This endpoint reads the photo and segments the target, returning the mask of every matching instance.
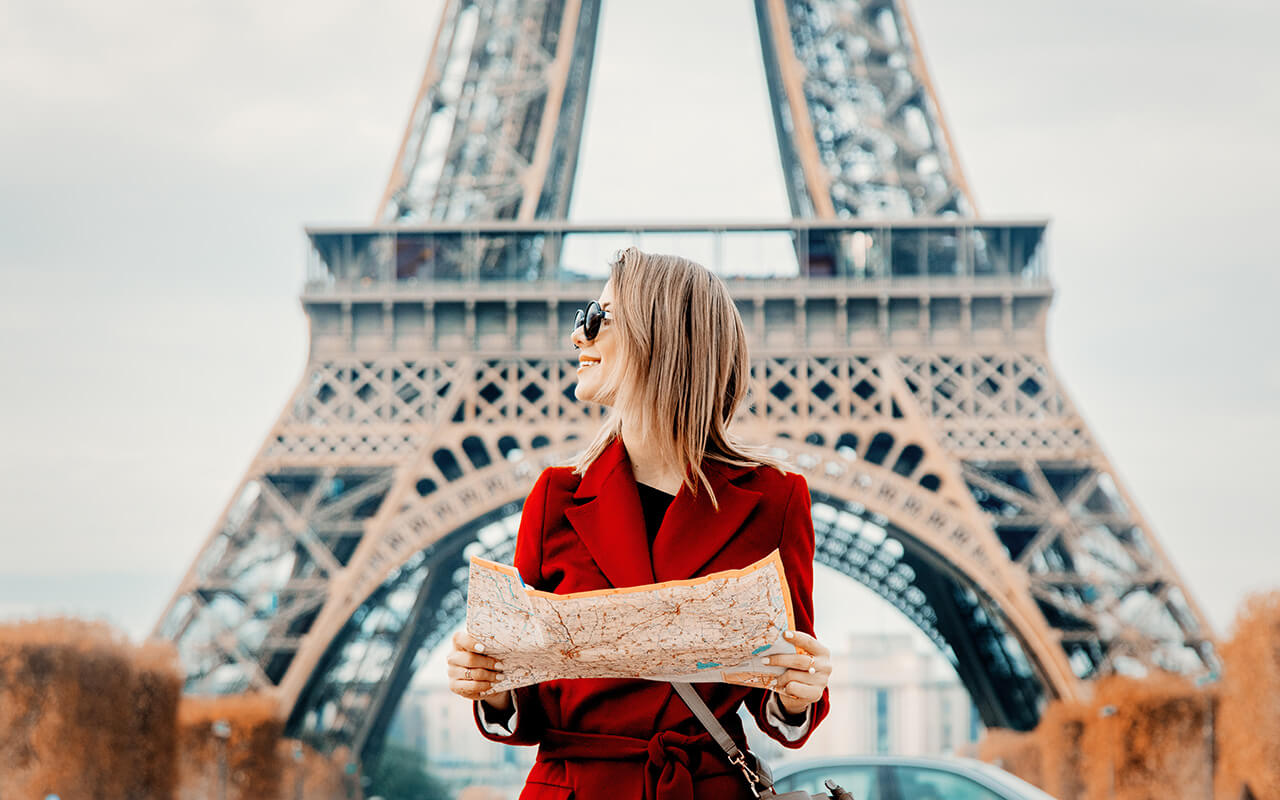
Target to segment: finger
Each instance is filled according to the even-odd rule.
[[[829,658],[801,653],[795,654],[775,654],[767,657],[762,661],[766,665],[797,669],[802,671],[823,672],[829,673],[831,668]]]
[[[450,678],[464,680],[481,680],[493,683],[501,679],[501,674],[496,672],[481,668],[450,666],[447,672]]]
[[[830,650],[823,645],[815,638],[811,635],[800,631],[787,631],[784,635],[785,638],[807,653],[817,656],[830,656]]]
[[[777,691],[782,691],[791,683],[799,681],[805,681],[814,679],[815,678],[806,671],[793,670],[789,669],[771,679],[767,688]]]
[[[450,652],[446,658],[447,663],[458,664],[464,666],[482,666],[486,668],[501,670],[499,655],[495,653],[483,654],[467,649],[467,645],[473,644],[464,632],[455,633],[454,640],[455,649]]]
[[[817,701],[823,695],[823,687],[815,686],[798,682],[793,682],[784,686],[780,691],[781,694],[810,703]]]
[[[468,700],[477,700],[484,696],[484,694],[453,686],[452,682],[450,685],[450,691],[458,696]]]
[[[455,693],[471,699],[475,699],[484,694],[491,692],[492,688],[492,684],[488,681],[470,680],[472,681],[455,679],[450,681],[450,690]]]
[[[461,667],[477,667],[502,672],[501,662],[493,657],[470,652],[463,650],[457,650],[450,653],[445,660],[448,664]]]
[[[794,670],[788,669],[778,676],[777,682],[778,686],[784,688],[790,684],[799,683],[814,685],[825,685],[826,681],[825,676],[810,673],[806,670]]]
[[[804,685],[815,687],[820,690],[828,686],[829,680],[829,675],[822,672],[810,673],[806,671],[793,671],[789,670],[779,677],[778,686],[784,688],[789,685]]]
[[[471,652],[495,654],[494,652],[464,629],[456,632],[453,638],[454,645],[459,649]]]

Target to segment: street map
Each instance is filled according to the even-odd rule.
[[[485,647],[484,652],[503,661],[503,678],[491,688],[490,694],[555,679],[605,677],[694,682],[722,682],[763,688],[785,669],[761,663],[769,654],[794,653],[798,649],[782,637],[785,631],[794,628],[794,612],[779,551],[743,569],[713,573],[693,579],[561,595],[528,588],[515,568],[476,557],[471,558],[466,628]]]

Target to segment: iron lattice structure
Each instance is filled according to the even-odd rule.
[[[602,420],[602,409],[577,403],[568,334],[575,308],[600,290],[609,252],[627,243],[694,256],[726,278],[752,338],[752,388],[736,423],[745,438],[768,443],[806,475],[812,490],[818,560],[873,589],[921,628],[953,662],[987,725],[1030,728],[1049,697],[1078,697],[1098,676],[1158,668],[1197,675],[1217,668],[1210,628],[1049,363],[1044,339],[1053,290],[1044,264],[1046,222],[976,219],[903,6],[896,2],[757,2],[757,15],[793,219],[782,223],[591,226],[565,222],[600,7],[598,3],[537,0],[447,2],[423,83],[375,226],[308,230],[312,248],[302,302],[310,324],[310,352],[302,379],[156,627],[180,648],[190,692],[268,691],[276,696],[293,732],[329,749],[343,744],[366,757],[378,752],[397,701],[426,654],[464,619],[467,557],[510,558],[523,497],[543,466],[566,462]]]

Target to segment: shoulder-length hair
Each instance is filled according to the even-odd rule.
[[[683,469],[683,484],[696,496],[699,484],[706,487],[715,510],[719,505],[701,463],[705,459],[741,467],[771,466],[785,473],[785,466],[765,453],[764,448],[738,442],[728,428],[748,390],[750,371],[746,334],[738,309],[722,280],[700,264],[680,256],[649,254],[630,246],[616,255],[610,266],[614,300],[611,310],[611,333],[617,336],[623,362],[601,389],[601,398],[610,402],[611,409],[599,431],[572,465],[580,476],[621,431],[623,418],[633,419],[645,440],[655,442],[667,463]]]

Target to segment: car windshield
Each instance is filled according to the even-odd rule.
[[[1001,786],[1019,792],[1018,796],[1027,800],[1056,800],[1052,796],[1031,784],[991,764],[978,761],[967,761],[968,765]]]
[[[875,775],[875,765],[835,765],[803,769],[777,779],[775,789],[780,792],[800,790],[809,794],[825,794],[827,790],[824,785],[825,779],[831,779],[858,800],[879,800],[880,794]]]

